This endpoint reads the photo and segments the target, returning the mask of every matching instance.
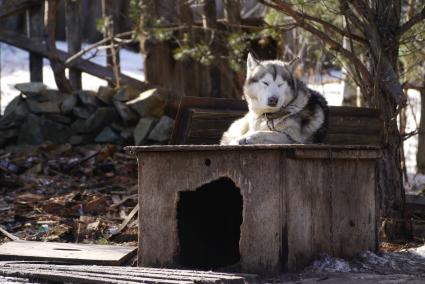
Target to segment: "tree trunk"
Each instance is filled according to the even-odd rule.
[[[57,13],[59,1],[57,0],[47,0],[44,4],[48,6],[45,10],[47,14],[45,17],[45,24],[44,22],[46,33],[46,47],[49,54],[51,68],[52,68],[57,86],[60,91],[68,94],[72,93],[72,87],[69,81],[66,77],[65,72],[65,67],[63,63],[59,60],[59,56],[57,51],[55,38],[56,30],[56,25]]]
[[[420,90],[421,98],[421,115],[419,128],[418,133],[419,131],[418,140],[417,161],[417,172],[421,174],[425,174],[425,82],[423,86]]]
[[[381,110],[385,128],[382,146],[383,158],[378,162],[377,169],[377,186],[380,205],[380,215],[384,221],[385,236],[390,240],[396,240],[405,238],[404,222],[402,221],[404,216],[404,205],[405,195],[402,180],[401,157],[401,139],[396,119],[398,103],[394,99],[387,86],[384,85],[388,68],[392,68],[397,75],[398,73],[398,62],[399,44],[394,42],[394,37],[392,36],[398,28],[400,21],[400,6],[394,2],[390,4],[378,2],[376,9],[376,14],[371,33],[376,33],[370,38],[371,55],[369,59],[369,63],[371,74],[376,78],[380,78],[379,82],[376,82],[375,91],[370,102],[370,106]],[[389,66],[383,63],[387,58],[391,66]],[[379,49],[379,54],[375,51]],[[372,30],[376,28],[376,32]]]

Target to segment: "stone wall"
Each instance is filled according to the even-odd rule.
[[[125,87],[118,89],[113,89],[109,87],[100,87],[98,92],[86,91],[78,91],[71,94],[62,94],[58,91],[48,89],[41,83],[24,83],[15,86],[22,93],[17,97],[6,107],[4,115],[0,119],[0,147],[15,144],[28,144],[37,145],[45,143],[61,144],[68,143],[75,145],[98,143],[109,143],[125,145],[162,144],[167,143],[174,123],[173,119],[165,115],[165,109],[169,95],[166,91],[159,89],[151,89],[141,93],[130,87]]]

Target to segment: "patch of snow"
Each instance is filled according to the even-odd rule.
[[[409,133],[417,129],[420,121],[421,111],[421,97],[419,91],[411,89],[409,89],[407,93],[408,97],[406,133]],[[416,161],[416,157],[418,144],[418,136],[416,135],[404,141],[404,151],[406,159],[406,168],[408,173],[417,173]]]
[[[425,270],[425,246],[421,246],[421,247],[398,251],[399,252],[375,253],[368,251],[363,253],[356,258],[348,259],[335,258],[328,255],[322,255],[303,271],[303,273],[363,273],[386,274],[418,274],[422,275]]]
[[[408,251],[420,257],[424,258],[425,261],[425,246],[420,246],[420,247],[409,249]]]
[[[376,265],[384,265],[388,264],[389,260],[387,256],[386,258],[386,255],[382,256],[379,256],[373,252],[367,251],[361,255],[361,258],[371,264]]]
[[[353,270],[350,266],[349,262],[345,260],[337,258],[335,258],[325,254],[320,257],[320,259],[314,261],[310,268],[308,269],[314,272],[352,272]]]
[[[418,174],[408,173],[408,183],[406,180],[404,181],[406,190],[409,194],[418,194],[425,193],[425,175],[421,174]]]
[[[8,103],[20,93],[14,87],[15,84],[29,82],[30,78],[29,71],[29,53],[21,49],[2,43],[0,43],[0,71],[1,93],[1,106],[0,113],[3,113],[4,109]],[[120,53],[122,73],[139,80],[144,81],[143,58],[140,53],[133,52],[125,49],[121,49]],[[97,91],[98,88],[107,84],[107,82],[91,75],[83,73],[82,78],[83,89]],[[45,59],[43,62],[43,81],[45,85],[52,89],[56,89],[56,85],[53,73],[49,65],[49,61]],[[93,51],[85,55],[84,58],[101,65],[106,66],[106,50],[100,50],[95,53]],[[67,52],[67,46],[65,42],[57,42],[57,48]],[[87,47],[86,43],[83,47]]]

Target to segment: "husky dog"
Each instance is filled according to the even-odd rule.
[[[223,135],[220,144],[225,145],[266,144],[294,144],[317,143],[323,141],[327,131],[328,115],[327,101],[318,93],[307,88],[305,84],[296,78],[291,65],[278,60],[258,61],[249,53],[247,60],[247,75],[244,87],[244,95],[248,104],[249,112],[242,118],[234,122]]]

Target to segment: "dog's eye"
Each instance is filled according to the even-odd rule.
[[[284,84],[282,83],[277,85],[279,86],[277,87],[280,87]]]
[[[266,86],[267,86],[269,85],[270,84],[264,81],[261,82]]]

